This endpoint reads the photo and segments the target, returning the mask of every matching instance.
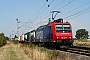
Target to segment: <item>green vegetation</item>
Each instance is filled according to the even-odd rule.
[[[36,45],[32,44],[26,45],[28,44],[22,44],[21,47],[26,47],[24,49],[24,53],[30,57],[33,57],[32,59],[34,58],[37,59],[37,57],[34,57],[35,56],[40,56],[38,58],[41,58],[39,59],[43,60],[43,55],[44,57],[44,59],[47,60],[57,60],[57,58],[59,54],[59,52],[55,50],[51,50],[44,47],[43,47]],[[30,50],[28,48],[29,46]]]
[[[7,37],[5,37],[4,34],[5,33],[0,33],[0,46],[6,45],[7,43],[7,41],[5,41],[9,38]]]
[[[0,48],[0,60],[33,60],[31,59],[24,53],[24,48],[23,50],[21,46],[20,48],[20,44],[14,44],[14,42],[12,41],[7,41],[8,43],[4,46]],[[26,52],[28,51],[25,52],[29,54],[28,52],[30,51]]]
[[[29,42],[29,47],[33,49],[35,49],[36,46],[34,44],[30,43]],[[27,45],[26,44],[26,46],[27,46]]]
[[[85,38],[81,39],[81,42],[87,42],[89,41]]]
[[[18,40],[14,40],[14,43],[17,44],[20,42]]]
[[[46,48],[42,47],[38,47],[38,49],[37,47],[38,51],[42,52],[46,52],[48,50]]]
[[[88,38],[89,37],[88,33],[89,32],[85,30],[87,29],[78,29],[76,32],[75,38],[76,37],[77,39],[81,39]]]
[[[57,58],[59,54],[59,52],[55,50],[50,51],[52,50],[47,50],[48,56],[49,54],[49,59],[52,60],[57,60]]]
[[[11,60],[18,60],[18,59],[15,52],[14,53],[13,49],[9,49],[10,59]]]

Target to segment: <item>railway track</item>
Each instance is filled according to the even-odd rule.
[[[42,46],[43,47],[48,48],[46,49],[56,50],[68,52],[78,54],[83,55],[90,56],[90,48],[88,47],[84,47],[76,46],[72,46],[67,48],[66,46],[57,48],[58,47],[54,47],[46,46],[48,47]],[[25,43],[28,45],[33,44],[31,43]],[[36,45],[38,44],[32,43]]]
[[[63,51],[73,53],[74,53],[82,55],[90,56],[90,48],[85,47],[73,46],[72,47],[66,48],[61,48],[58,50]]]

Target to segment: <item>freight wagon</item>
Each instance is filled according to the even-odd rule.
[[[35,40],[35,30],[32,30],[32,31],[25,33],[20,36],[19,37],[18,41],[21,42],[34,42]]]
[[[35,42],[51,42],[52,37],[52,33],[51,26],[43,25],[45,26],[39,26],[41,27],[37,28],[35,35],[36,37],[35,38]]]

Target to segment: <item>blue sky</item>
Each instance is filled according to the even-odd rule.
[[[22,27],[19,30],[19,35],[20,35],[25,32],[30,31],[37,28],[39,26],[45,24],[47,24],[48,20],[48,18],[51,18],[50,12],[54,10],[57,10],[61,12],[61,13],[58,14],[56,18],[56,19],[59,18],[63,18],[65,22],[66,21],[67,21],[71,22],[73,30],[73,38],[75,35],[75,33],[77,29],[85,28],[88,32],[89,30],[89,35],[90,33],[90,26],[89,28],[90,24],[89,26],[90,20],[90,0],[48,0],[48,2],[45,1],[47,0],[0,0],[0,22],[1,20],[0,25],[0,34],[1,32],[5,33],[5,35],[9,37],[11,33],[12,34],[16,34],[17,30],[17,25],[16,18],[18,18],[19,22],[20,20],[19,27]],[[48,8],[49,3],[50,5]],[[25,22],[30,22],[28,23]]]

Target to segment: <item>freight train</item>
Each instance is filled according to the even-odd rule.
[[[47,44],[48,43],[52,45],[59,45],[57,46],[64,45],[69,45],[69,46],[73,45],[73,41],[72,32],[72,27],[70,23],[71,22],[64,22],[63,19],[56,19],[58,20],[54,20],[54,21],[49,23],[46,25],[41,26],[37,28],[37,29],[24,34],[21,36],[20,35],[19,41],[23,41],[32,42],[43,43]]]

